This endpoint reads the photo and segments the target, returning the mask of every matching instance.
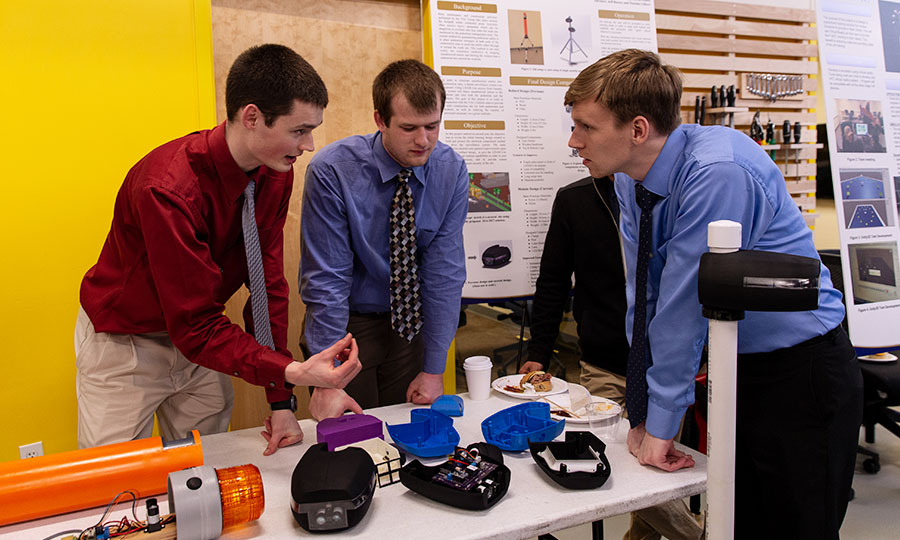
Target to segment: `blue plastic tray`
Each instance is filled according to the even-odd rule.
[[[561,433],[565,426],[565,420],[554,421],[550,417],[550,409],[547,403],[532,402],[513,406],[498,412],[487,418],[482,423],[482,431],[486,441],[506,451],[523,451],[527,449],[529,442],[542,442],[551,441]]]
[[[393,441],[404,451],[423,458],[443,456],[452,454],[459,443],[460,439],[459,433],[454,429],[452,418],[440,412],[429,409],[415,409],[410,412],[410,423],[406,424],[387,425],[388,432]]]
[[[462,416],[464,407],[462,397],[455,395],[441,395],[431,404],[431,409],[445,414],[449,416]]]

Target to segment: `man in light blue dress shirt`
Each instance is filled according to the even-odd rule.
[[[614,174],[621,211],[620,226],[627,267],[627,331],[630,342],[634,334],[637,256],[640,209],[634,197],[638,184],[655,195],[646,294],[647,399],[645,422],[633,418],[627,446],[640,462],[668,471],[693,466],[693,458],[675,448],[672,442],[685,410],[694,400],[693,389],[708,328],[698,300],[697,279],[700,256],[707,251],[707,224],[725,218],[742,224],[742,249],[764,250],[818,258],[810,231],[788,192],[780,170],[757,144],[740,132],[721,126],[680,125],[681,75],[675,67],[663,65],[655,53],[630,49],[612,54],[582,71],[565,94],[575,126],[569,145],[577,150],[594,178]],[[837,538],[849,498],[862,405],[861,377],[853,349],[841,325],[845,313],[840,293],[833,288],[828,270],[822,265],[818,310],[799,312],[749,312],[739,324],[738,367],[735,538]]]
[[[338,416],[348,409],[353,411],[407,401],[427,405],[444,392],[442,378],[449,346],[456,332],[465,273],[462,230],[468,207],[468,172],[464,161],[455,151],[438,140],[445,95],[440,77],[429,67],[415,60],[401,60],[386,67],[373,82],[374,119],[379,131],[371,135],[349,137],[330,144],[318,152],[308,165],[302,205],[300,291],[307,309],[303,340],[310,353],[320,352],[349,330],[358,342],[363,369],[345,390],[316,388],[313,392],[309,408],[316,419]],[[389,217],[400,171],[411,168],[409,180],[414,206],[418,271],[423,326],[409,342],[391,328]]]

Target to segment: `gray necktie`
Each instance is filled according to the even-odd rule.
[[[403,338],[410,342],[415,337],[423,323],[417,273],[416,250],[416,230],[413,199],[408,180],[412,171],[404,168],[397,176],[398,182],[392,202],[390,218],[390,295],[392,328]]]
[[[254,334],[258,343],[275,350],[270,324],[264,271],[255,215],[255,202],[254,198],[255,186],[255,181],[251,180],[244,191],[245,199],[242,211],[242,225],[250,288],[250,296],[254,327]]]

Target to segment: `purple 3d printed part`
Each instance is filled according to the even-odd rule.
[[[382,421],[374,416],[363,414],[352,414],[334,418],[325,419],[319,422],[316,429],[318,443],[327,443],[329,452],[338,447],[373,438],[384,439]]]

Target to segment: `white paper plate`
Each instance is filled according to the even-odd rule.
[[[574,424],[589,424],[589,419],[584,407],[572,412],[580,416],[578,418],[559,415],[554,412],[559,409],[552,404],[550,406],[551,414],[551,418],[558,421],[564,419],[567,423]],[[596,396],[591,396],[592,403],[603,403],[609,405],[609,413],[604,417],[611,417],[620,414],[622,410],[621,406],[614,401],[607,398]],[[553,402],[564,407],[569,408],[569,402],[568,395],[563,396],[557,396],[552,399]]]
[[[546,392],[535,392],[531,385],[526,385],[524,393],[517,393],[505,389],[505,386],[518,386],[523,376],[518,374],[497,378],[491,384],[493,389],[503,394],[516,398],[530,400],[540,396],[549,396],[563,393],[567,391],[568,387],[568,383],[561,379],[555,377],[551,377],[552,389]]]
[[[897,361],[898,357],[893,354],[889,353],[879,353],[877,354],[863,356],[859,357],[859,360],[867,362],[875,362],[880,363]]]

